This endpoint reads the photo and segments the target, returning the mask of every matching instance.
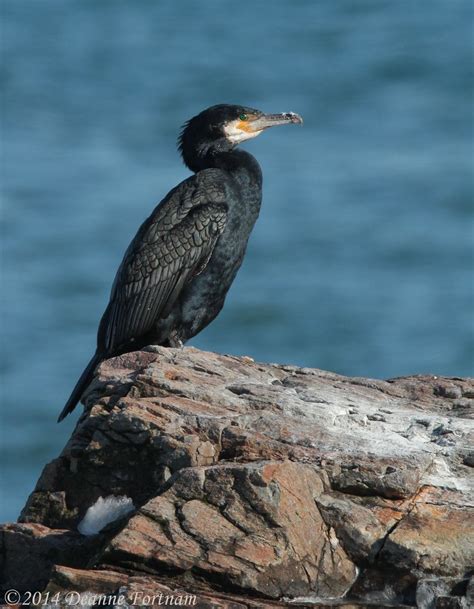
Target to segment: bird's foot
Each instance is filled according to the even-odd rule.
[[[179,349],[179,352],[175,352],[171,359],[172,359],[173,363],[175,363],[177,355],[182,352],[184,348],[184,344],[182,340],[180,338],[177,332],[172,332],[169,337],[168,341],[171,348]]]
[[[172,348],[176,348],[183,349],[184,345],[177,332],[173,331],[170,335],[168,339],[169,346]]]

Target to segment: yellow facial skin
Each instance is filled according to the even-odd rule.
[[[228,140],[234,144],[237,144],[248,139],[255,137],[262,131],[252,127],[252,120],[256,120],[257,116],[248,115],[248,117],[245,121],[238,119],[231,121],[224,127],[224,131]]]
[[[236,128],[240,130],[244,131],[248,133],[255,133],[256,130],[252,127],[252,121],[256,119],[257,117],[256,115],[252,115],[248,114],[246,120],[239,120],[236,125]]]

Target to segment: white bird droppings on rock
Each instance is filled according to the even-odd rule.
[[[115,496],[111,495],[105,498],[99,497],[95,503],[89,507],[84,517],[78,526],[78,531],[82,534],[86,536],[94,535],[100,532],[105,526],[126,515],[135,509],[132,499],[126,496]]]

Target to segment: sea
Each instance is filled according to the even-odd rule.
[[[297,0],[250,1],[1,0],[1,21],[2,343],[1,478],[0,522],[15,520],[46,463],[57,456],[72,432],[80,409],[58,426],[56,418],[94,348],[97,324],[106,305],[116,269],[136,229],[169,190],[190,174],[175,151],[180,125],[206,107],[219,103],[243,104],[269,112],[294,111],[304,116],[304,127],[291,126],[270,130],[243,146],[259,160],[264,174],[264,203],[243,264],[218,319],[189,343],[201,349],[330,370],[344,375],[387,378],[416,374],[471,376],[474,370],[473,209],[473,5],[471,0]]]

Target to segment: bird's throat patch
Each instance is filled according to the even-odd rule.
[[[255,137],[261,133],[261,130],[254,130],[252,127],[252,122],[250,121],[235,120],[230,122],[224,126],[224,131],[227,138],[230,142],[234,143],[238,143]]]

